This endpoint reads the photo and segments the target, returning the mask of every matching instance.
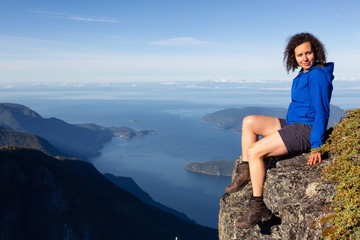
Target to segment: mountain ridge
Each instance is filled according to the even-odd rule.
[[[3,128],[0,128],[0,147],[9,146],[17,146],[30,148],[39,150],[49,155],[54,156],[67,156],[67,155],[59,151],[45,139],[32,134],[31,133],[21,132]]]
[[[16,147],[0,148],[0,208],[1,212],[0,221],[4,227],[0,228],[0,234],[3,240],[15,239],[65,239],[96,239],[174,239],[178,237],[182,239],[217,239],[217,230],[190,223],[143,202],[133,195],[119,188],[109,181],[89,163],[83,160],[59,157],[55,158],[36,150]]]
[[[139,198],[140,200],[144,202],[160,209],[180,218],[184,220],[192,223],[196,223],[195,221],[191,219],[183,213],[179,212],[176,210],[168,207],[156,201],[154,201],[150,195],[139,187],[133,179],[134,178],[117,176],[107,173],[103,175],[110,181],[120,188],[127,191],[132,194]]]
[[[111,141],[112,137],[117,136],[128,138],[130,138],[138,135],[133,129],[126,127],[114,127],[110,128],[104,127],[94,124],[70,124],[60,119],[52,117],[50,118],[42,118],[38,113],[23,105],[12,103],[0,103],[0,122],[1,126],[17,131],[31,133],[45,139],[61,152],[65,153],[68,155],[83,159],[88,159],[100,155],[100,151],[105,143]],[[149,134],[154,134],[155,132],[150,130],[139,131],[139,136]]]

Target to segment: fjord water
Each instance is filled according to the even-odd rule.
[[[107,143],[101,151],[101,155],[90,160],[101,173],[110,173],[114,175],[132,177],[139,186],[151,196],[154,200],[183,213],[200,224],[217,228],[217,219],[219,208],[219,199],[224,192],[224,188],[231,182],[230,177],[210,176],[186,171],[184,167],[189,162],[202,162],[212,160],[235,160],[241,153],[241,136],[233,134],[233,130],[222,131],[202,122],[201,117],[208,113],[222,109],[208,104],[196,104],[179,101],[145,100],[128,100],[124,101],[101,101],[73,102],[55,107],[50,111],[62,113],[60,117],[69,121],[78,123],[91,122],[105,126],[128,126],[138,131],[143,129],[156,130],[156,134],[126,139],[114,137],[111,142]]]
[[[187,116],[182,114],[154,113],[146,119],[138,118],[136,123],[128,125],[136,129],[155,129],[157,134],[131,138],[130,140],[115,138],[102,149],[100,157],[92,159],[93,165],[103,173],[111,173],[118,176],[128,176],[133,178],[140,187],[151,195],[153,199],[160,202],[185,214],[199,223],[207,226],[216,227],[219,207],[219,199],[224,192],[224,188],[230,181],[230,177],[210,176],[188,172],[184,168],[187,162],[201,162],[211,160],[235,160],[241,152],[240,147],[240,136],[233,134],[231,130],[227,131],[216,130],[211,126],[202,123],[199,116]]]
[[[102,87],[94,86],[77,88],[67,87],[39,87],[4,89],[0,89],[2,102],[11,102],[25,105],[36,111],[44,118],[56,117],[70,123],[93,123],[108,127],[128,126],[138,131],[144,129],[155,130],[157,134],[125,139],[116,137],[104,146],[99,157],[91,159],[96,168],[103,173],[111,173],[115,175],[132,177],[140,187],[148,193],[156,201],[182,212],[200,224],[216,228],[219,205],[219,199],[224,192],[226,185],[230,183],[230,177],[210,176],[188,172],[184,168],[187,162],[200,162],[212,160],[235,160],[241,153],[240,135],[235,135],[232,130],[221,131],[200,121],[202,116],[215,111],[233,107],[237,108],[251,106],[287,107],[290,100],[290,82],[280,82],[278,83],[244,83],[240,84],[232,83],[207,83],[197,84],[189,83],[176,85],[146,84],[138,85],[130,84]],[[360,87],[349,81],[343,84],[341,88],[334,86],[332,104],[347,109],[358,107]]]

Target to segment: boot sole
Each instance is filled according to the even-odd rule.
[[[263,220],[267,220],[270,219],[271,215],[272,217],[272,214],[270,210],[268,212],[261,217],[255,222],[252,224],[248,226],[241,227],[235,226],[238,228],[243,229],[247,229],[252,227],[256,225],[259,221]]]
[[[235,189],[231,191],[224,191],[227,193],[233,193],[241,190],[251,181],[249,180],[247,181],[242,185]]]

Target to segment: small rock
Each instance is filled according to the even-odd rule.
[[[315,182],[314,183],[310,183],[306,189],[305,194],[306,196],[311,197],[315,196],[317,194],[317,190],[316,189],[319,184],[320,183]]]

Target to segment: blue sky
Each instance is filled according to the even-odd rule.
[[[282,54],[288,37],[299,32],[312,32],[327,46],[328,60],[335,62],[335,75],[337,80],[352,80],[360,83],[359,59],[360,53],[360,1],[335,1],[329,0],[305,1],[255,0],[251,1],[233,0],[200,1],[194,0],[135,0],[127,1],[121,0],[37,1],[0,0],[0,82],[70,82],[74,83],[97,82],[150,81],[198,81],[215,80],[234,81],[291,80],[296,73],[287,74],[282,61]]]

